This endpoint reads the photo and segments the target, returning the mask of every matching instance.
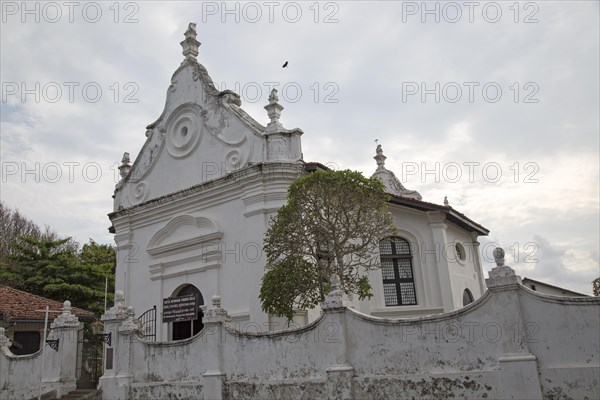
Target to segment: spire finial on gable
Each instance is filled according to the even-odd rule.
[[[277,90],[273,88],[268,99],[270,103],[264,107],[267,111],[270,121],[266,128],[266,132],[271,132],[279,130],[284,129],[283,125],[278,121],[281,115],[281,111],[285,108],[278,103]]]
[[[443,202],[444,206],[449,206],[449,202],[448,201],[447,196],[445,196]]]
[[[198,50],[201,43],[196,40],[197,33],[196,30],[196,23],[189,23],[188,27],[185,33],[184,32],[185,39],[180,43],[183,49],[183,54],[186,60],[196,60],[197,55],[199,54]]]
[[[385,161],[387,157],[383,154],[382,146],[378,143],[376,150],[376,155],[374,158],[376,161],[378,166],[377,171],[385,169]]]
[[[128,152],[124,152],[122,160],[122,163],[118,168],[121,178],[125,178],[129,173],[131,169],[130,161],[130,157]]]
[[[268,99],[270,104],[278,103],[279,99],[277,95],[277,90],[273,88]]]

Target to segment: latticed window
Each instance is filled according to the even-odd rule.
[[[386,306],[413,305],[417,304],[412,264],[412,257],[409,243],[405,239],[395,237],[382,240],[379,245],[381,261],[383,281],[384,298]]]

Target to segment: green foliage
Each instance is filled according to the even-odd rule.
[[[79,251],[70,238],[63,239],[37,238],[30,236],[23,236],[13,243],[8,263],[0,264],[0,280],[10,286],[22,290],[58,301],[70,300],[73,305],[93,312],[97,315],[102,314],[104,307],[104,301],[105,279],[109,279],[109,293],[113,293],[115,260],[115,254],[112,246],[98,244],[92,240]]]
[[[593,295],[596,296],[600,296],[600,277],[599,277],[592,281],[593,291]]]
[[[274,315],[282,315],[291,320],[294,314],[294,307],[301,309],[314,308],[322,298],[320,290],[320,286],[323,282],[317,270],[307,261],[299,257],[291,257],[282,262],[276,264],[266,272],[262,279],[262,283],[259,296],[261,300],[263,309]]]
[[[379,268],[380,264],[377,248],[381,239],[394,233],[391,215],[386,211],[387,199],[383,185],[379,180],[365,178],[360,172],[346,171],[318,171],[302,177],[291,185],[288,191],[288,203],[279,210],[265,236],[264,248],[267,258],[266,272],[263,278],[259,297],[264,311],[272,315],[292,317],[295,309],[315,308],[330,290],[329,279],[334,272],[340,277],[341,289],[347,294],[356,294],[362,299],[372,297],[371,286],[365,274],[367,270]]]

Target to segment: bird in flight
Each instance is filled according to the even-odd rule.
[[[285,62],[282,67],[282,68],[286,68],[288,65],[288,61],[285,61]]]

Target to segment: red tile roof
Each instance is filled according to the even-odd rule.
[[[44,320],[44,312],[39,312],[34,310],[45,310],[45,306],[49,306],[49,310],[54,311],[61,310],[64,305],[60,302],[56,301],[6,286],[0,285],[0,320],[8,321],[23,320],[31,321]],[[75,307],[70,311],[81,319],[94,319],[94,314],[88,311]],[[56,313],[49,313],[49,319],[52,320],[59,314]]]

